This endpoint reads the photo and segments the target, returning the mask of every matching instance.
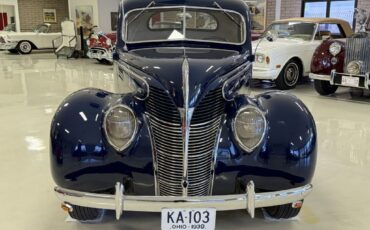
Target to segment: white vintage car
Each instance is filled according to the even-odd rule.
[[[256,60],[253,69],[253,79],[262,79],[275,81],[277,88],[284,90],[291,89],[295,87],[302,76],[308,76],[310,72],[310,67],[313,54],[316,49],[325,39],[329,38],[344,39],[352,34],[352,30],[348,22],[339,19],[321,18],[294,18],[290,19],[286,19],[273,22],[259,40],[253,42]]]
[[[49,33],[50,28],[50,24],[41,24],[34,29],[33,32],[14,32],[10,33],[0,34],[0,50],[7,50],[12,53],[29,54],[35,49],[53,49],[52,41],[57,38],[61,36],[61,33]]]

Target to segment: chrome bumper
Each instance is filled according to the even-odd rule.
[[[331,75],[323,75],[310,73],[309,75],[310,79],[325,81],[329,81],[331,85],[335,85],[347,87],[358,88],[366,89],[370,89],[370,77],[369,73],[368,73],[364,75],[354,75],[343,73],[339,73],[334,70],[331,73]],[[342,84],[340,80],[338,80],[338,78],[341,79],[341,76],[351,76],[358,77],[363,79],[363,82],[358,87],[354,86],[347,86]]]
[[[247,210],[253,219],[256,208],[268,207],[292,203],[303,200],[314,188],[311,184],[305,186],[292,189],[273,192],[259,193],[255,193],[254,183],[251,181],[247,186],[246,193],[237,195],[208,196],[196,197],[175,197],[153,196],[128,196],[124,195],[124,186],[118,182],[115,187],[115,195],[99,194],[75,191],[59,187],[55,187],[55,193],[59,200],[65,204],[70,204],[80,206],[100,209],[115,210],[117,221],[124,211],[153,212],[160,212],[164,208],[214,208],[219,211],[238,210]]]
[[[14,49],[16,48],[18,43],[14,42],[15,43],[9,42],[5,42],[7,43],[0,43],[0,50],[9,50]]]
[[[113,62],[113,52],[109,50],[105,49],[95,49],[93,48],[88,51],[87,55],[90,59],[94,59],[103,60],[103,59],[108,60],[108,61]]]

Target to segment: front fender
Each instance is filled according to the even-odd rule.
[[[253,180],[257,188],[261,190],[275,191],[288,189],[306,185],[310,183],[314,174],[316,164],[317,152],[317,136],[315,123],[311,114],[303,103],[297,98],[289,94],[278,92],[270,92],[259,95],[252,100],[246,96],[242,95],[236,98],[233,114],[223,128],[222,139],[231,141],[224,141],[220,144],[216,169],[215,194],[219,193],[223,194],[230,193],[233,189],[238,188],[238,184],[245,186],[249,181]],[[247,153],[240,147],[235,139],[232,124],[232,119],[235,119],[235,115],[238,110],[244,106],[252,104],[260,108],[265,114],[268,125],[265,137],[261,145],[251,153]]]
[[[313,56],[311,64],[311,73],[323,75],[330,75],[332,70],[336,70],[336,72],[344,73],[345,51],[345,43],[341,41],[337,40],[326,40],[318,47],[317,48],[314,53]],[[330,45],[334,43],[335,42],[339,43],[342,47],[341,51],[335,58],[337,59],[337,63],[333,64],[332,61],[333,55],[331,55],[329,51]]]
[[[154,183],[153,178],[152,149],[150,145],[140,144],[141,143],[150,143],[148,131],[140,103],[131,95],[115,95],[102,90],[94,89],[86,89],[77,92],[68,97],[61,105],[58,109],[51,125],[51,169],[54,180],[56,184],[65,188],[73,189],[81,191],[101,191],[110,189],[114,186],[116,182],[127,183],[132,182],[135,177],[140,179],[144,188],[139,190],[150,194]],[[129,148],[121,152],[117,152],[114,148],[110,146],[104,134],[103,125],[103,119],[107,110],[114,105],[120,103],[129,106],[134,112],[137,117],[139,126],[137,136]],[[134,185],[130,184],[124,187],[133,188]]]

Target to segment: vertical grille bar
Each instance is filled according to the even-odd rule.
[[[366,74],[364,73],[370,72],[370,38],[368,37],[366,38],[348,38],[346,44],[346,53],[345,62],[346,68],[350,62],[355,61],[362,61],[363,63],[363,67],[361,70],[361,74]]]
[[[183,140],[180,114],[168,93],[157,88],[151,87],[149,97],[146,103],[148,114],[150,121],[154,146],[159,196],[183,196],[183,191],[182,183],[183,181]],[[188,169],[188,181],[187,196],[201,196],[210,195],[213,181],[213,167],[215,152],[215,141],[219,133],[220,126],[225,107],[225,103],[222,94],[222,89],[220,88],[209,92],[195,109],[192,118],[190,128],[187,165]]]

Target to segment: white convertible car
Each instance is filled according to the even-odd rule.
[[[53,49],[52,41],[57,38],[61,36],[61,33],[49,33],[50,28],[50,24],[41,24],[34,29],[33,32],[14,32],[10,33],[0,34],[0,50],[7,50],[12,53],[29,54],[35,49]]]
[[[292,18],[273,22],[259,40],[253,42],[254,49],[256,50],[255,54],[256,60],[253,69],[253,78],[256,79],[274,80],[278,89],[284,90],[291,89],[295,87],[302,76],[307,76],[310,72],[310,67],[313,54],[317,47],[321,44],[323,40],[330,37],[338,39],[345,38],[352,34],[352,30],[348,22],[339,19],[321,18]]]

